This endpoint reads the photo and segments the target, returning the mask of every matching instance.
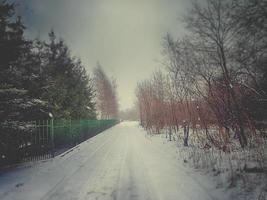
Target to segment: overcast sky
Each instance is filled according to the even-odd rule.
[[[162,37],[168,32],[175,36],[182,35],[184,31],[182,22],[183,16],[187,11],[190,1],[188,0],[16,0],[19,4],[19,11],[23,18],[27,28],[27,35],[31,37],[47,38],[47,33],[53,28],[56,33],[66,41],[75,56],[80,57],[88,72],[91,73],[98,60],[108,75],[117,79],[119,101],[121,110],[131,107],[135,100],[135,88],[137,82],[147,78],[152,74],[155,69],[160,68],[159,62],[162,50]]]

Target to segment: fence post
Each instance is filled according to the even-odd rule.
[[[55,150],[54,135],[54,125],[53,116],[51,119],[51,138],[52,152],[52,157],[56,156],[55,155]]]
[[[69,122],[69,132],[70,142],[69,140],[70,145],[74,145],[74,134],[73,136],[71,128],[73,126],[71,124],[72,122],[70,117]]]
[[[79,117],[79,143],[83,141],[82,129],[81,120]]]

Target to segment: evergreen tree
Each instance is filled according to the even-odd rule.
[[[79,119],[83,118],[92,119],[96,119],[94,97],[94,91],[92,85],[92,81],[88,75],[80,60],[72,57],[69,49],[63,40],[58,40],[52,30],[49,34],[49,41],[45,42],[38,40],[31,41],[24,38],[24,33],[25,27],[22,22],[21,17],[16,17],[14,4],[4,1],[0,1],[0,94],[0,159],[2,164],[15,162],[19,160],[18,150],[21,146],[29,143],[24,141],[28,134],[35,130],[30,121],[45,119],[49,118],[48,113],[51,112],[57,118],[70,118]]]
[[[0,71],[0,152],[6,152],[5,154],[10,156],[4,160],[7,162],[13,162],[18,159],[17,150],[20,145],[19,137],[29,131],[26,121],[35,118],[39,118],[45,115],[46,104],[39,99],[34,98],[29,95],[29,91],[27,87],[30,84],[26,83],[31,79],[32,74],[30,72],[31,67],[30,50],[31,43],[24,39],[23,35],[25,27],[22,22],[20,17],[17,17],[14,21],[15,15],[15,9],[14,4],[7,3],[5,0],[0,3],[0,65],[1,70]]]
[[[41,98],[49,102],[53,113],[56,118],[95,118],[95,110],[94,106],[93,99],[94,94],[92,86],[92,81],[86,73],[86,71],[79,59],[72,58],[68,47],[63,40],[57,40],[55,34],[52,30],[49,34],[49,43],[43,43],[44,48],[41,53],[42,54],[42,63],[45,63],[42,69],[43,78],[43,82]]]

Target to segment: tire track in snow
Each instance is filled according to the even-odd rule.
[[[92,157],[96,155],[97,153],[98,152],[104,148],[108,143],[113,143],[111,142],[115,139],[112,137],[109,139],[108,139],[100,146],[93,152],[88,157],[84,163],[79,166],[81,167],[79,167],[69,174],[67,174],[63,177],[54,185],[52,189],[47,192],[40,200],[50,200],[53,195],[53,194],[57,194],[57,191],[60,190],[61,185],[63,185],[67,183],[70,178],[71,178],[77,173],[90,161],[91,161]],[[95,167],[96,166],[91,166],[90,170],[93,170]]]
[[[113,193],[115,184],[118,177],[119,171],[118,167],[120,162],[122,158],[121,153],[125,148],[123,144],[122,146],[119,142],[121,141],[120,137],[122,136],[118,135],[118,138],[112,144],[110,148],[105,154],[100,164],[102,163],[93,174],[92,179],[89,178],[84,185],[85,185],[81,190],[78,199],[80,200],[95,199],[113,199],[112,195]]]

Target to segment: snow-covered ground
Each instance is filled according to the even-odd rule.
[[[4,173],[0,174],[0,200],[45,200],[49,199],[54,200],[68,200],[72,199],[87,200],[106,200],[110,199],[117,200],[202,200],[228,199],[221,189],[215,189],[215,185],[206,176],[200,175],[192,170],[184,167],[182,162],[178,162],[175,143],[169,143],[166,146],[166,139],[159,137],[150,137],[139,127],[137,122],[123,122],[84,142],[72,149],[52,159],[46,161],[23,166]]]

